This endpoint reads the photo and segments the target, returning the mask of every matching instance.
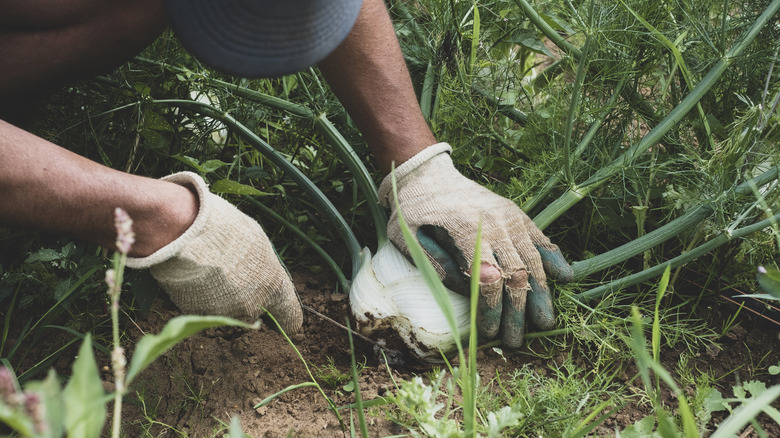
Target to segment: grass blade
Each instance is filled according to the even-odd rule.
[[[738,435],[742,428],[750,422],[780,396],[780,384],[769,388],[757,397],[738,407],[720,426],[711,436],[711,438],[724,438]]]
[[[320,386],[315,382],[310,381],[297,384],[291,385],[265,398],[252,407],[255,409],[262,407],[266,405],[279,396],[287,392],[298,389],[308,387],[316,387]]]
[[[774,0],[765,10],[753,24],[738,43],[730,49],[728,53],[713,66],[706,75],[676,107],[660,122],[638,142],[631,147],[623,154],[612,162],[599,169],[595,174],[579,185],[570,189],[550,204],[538,215],[534,217],[534,221],[540,229],[544,229],[553,221],[594,190],[602,186],[621,170],[630,165],[641,155],[652,148],[667,133],[683,119],[687,114],[710,90],[727,69],[733,60],[740,56],[780,7],[780,0]],[[524,4],[524,0],[515,0]]]
[[[479,10],[476,0],[473,7],[473,23],[472,32],[471,47],[469,61],[469,74],[472,75],[475,73],[475,67],[477,56],[477,52],[479,47],[480,41],[480,21]]]
[[[233,326],[254,329],[259,328],[259,323],[249,324],[232,318],[221,316],[182,315],[171,319],[158,334],[148,334],[142,337],[136,346],[129,365],[126,379],[127,385],[154,360],[182,340],[191,335],[204,329],[222,326]]]
[[[355,352],[349,318],[345,318],[348,330],[347,329],[350,346],[351,370],[355,393],[355,402],[359,423],[362,438],[368,438],[367,424],[365,419],[364,408],[360,391],[357,369],[355,358]]]
[[[419,270],[429,288],[437,304],[441,309],[453,334],[459,356],[462,360],[461,363],[465,364],[465,356],[452,304],[447,296],[447,292],[438,275],[419,243],[412,234],[402,214],[398,200],[396,180],[394,171],[391,171],[393,194],[400,227],[415,265]]]

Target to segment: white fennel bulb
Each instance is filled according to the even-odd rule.
[[[203,117],[203,119],[210,128],[210,137],[218,146],[224,146],[227,141],[228,129],[224,124],[209,117]],[[220,102],[218,97],[212,92],[207,92],[196,90],[190,90],[190,98],[195,101],[205,104],[220,108]],[[185,124],[185,128],[198,132],[201,130],[185,117],[184,121],[189,123]]]
[[[379,247],[374,257],[368,248],[363,249],[361,266],[351,285],[350,298],[352,312],[359,324],[361,332],[369,334],[378,329],[392,327],[415,355],[425,361],[441,361],[440,350],[446,353],[455,349],[455,337],[442,311],[418,269],[403,256],[390,242]],[[448,295],[455,313],[455,318],[460,336],[465,340],[468,336],[470,319],[469,314],[469,300],[463,296],[448,290]]]

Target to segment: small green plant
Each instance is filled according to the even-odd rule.
[[[342,371],[336,366],[332,357],[328,357],[327,363],[321,366],[311,365],[315,369],[314,376],[330,388],[337,388],[352,380],[352,376],[346,372]],[[366,363],[359,363],[357,367],[358,374],[364,367]]]
[[[629,345],[634,353],[644,387],[653,408],[654,415],[649,416],[623,431],[620,435],[626,437],[641,436],[656,436],[667,438],[684,436],[693,438],[701,436],[701,424],[697,422],[687,398],[670,374],[647,350],[647,344],[643,331],[642,317],[635,307],[632,312],[633,325]],[[724,400],[717,390],[710,390],[704,401],[704,409],[711,412],[726,409],[732,414],[718,426],[711,436],[719,438],[735,435],[747,424],[752,422],[756,427],[755,417],[762,412],[766,413],[776,422],[780,423],[780,413],[770,404],[780,396],[780,384],[769,388],[762,382],[751,381],[734,388],[736,398]],[[661,381],[668,386],[677,398],[677,420],[668,412],[669,407],[663,405],[659,397]],[[659,285],[659,295],[666,286],[670,271],[668,266]],[[651,381],[651,370],[656,376],[655,384]],[[733,408],[730,403],[739,403],[739,407]],[[752,397],[746,397],[749,392]]]
[[[119,344],[119,302],[126,259],[135,238],[132,228],[132,221],[124,210],[117,208],[115,212],[115,223],[117,231],[116,246],[118,250],[113,256],[113,267],[106,272],[106,282],[111,303],[111,312],[113,339],[113,348],[110,355],[115,387],[113,393],[105,393],[93,352],[91,335],[86,335],[72,368],[72,375],[63,388],[53,370],[43,381],[27,381],[22,391],[9,366],[0,367],[0,420],[22,435],[32,437],[59,437],[64,435],[90,438],[102,436],[108,403],[113,402],[111,437],[119,438],[121,430],[122,402],[128,387],[139,374],[152,362],[179,342],[192,334],[207,328],[227,325],[248,328],[257,328],[258,324],[248,324],[231,318],[214,316],[183,316],[175,317],[165,325],[159,334],[145,335],[137,344],[129,364],[126,360],[123,347]]]

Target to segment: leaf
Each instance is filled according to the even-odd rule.
[[[209,328],[224,326],[234,326],[255,329],[259,328],[259,323],[249,324],[232,318],[221,316],[182,315],[171,319],[163,328],[159,334],[145,335],[137,344],[128,368],[128,372],[126,381],[128,385],[135,377],[162,354],[182,340],[199,331]]]
[[[243,438],[244,436],[240,423],[238,416],[231,416],[231,422],[229,430],[229,438]]]
[[[769,268],[759,267],[759,271],[757,275],[758,282],[762,289],[774,297],[780,299],[780,270]]]
[[[502,430],[508,427],[515,426],[524,415],[518,406],[505,406],[496,412],[488,412],[488,438],[502,436]]]
[[[629,426],[619,433],[621,438],[634,438],[655,437],[659,435],[654,432],[655,420],[654,416],[648,416]]]
[[[144,128],[145,128],[157,131],[167,131],[171,132],[174,130],[171,126],[163,116],[158,113],[154,111],[149,110],[144,112],[143,119],[143,124]]]
[[[260,196],[267,195],[269,194],[258,190],[251,186],[242,184],[228,179],[223,179],[213,183],[210,187],[212,192],[240,195],[245,195]]]
[[[229,165],[229,163],[224,162],[220,160],[214,159],[203,162],[201,166],[205,173],[209,173],[215,171],[221,167]]]
[[[272,401],[277,397],[287,392],[301,388],[308,387],[317,387],[318,385],[316,382],[309,381],[298,384],[291,385],[283,389],[272,395],[267,397],[252,407],[255,409],[262,407],[266,405]]]
[[[655,305],[654,319],[652,327],[652,337],[651,339],[653,358],[656,362],[660,362],[660,325],[659,316],[660,306],[667,289],[669,282],[671,265],[667,265],[658,286]]]
[[[73,365],[72,377],[62,392],[63,400],[67,414],[65,418],[65,427],[69,436],[90,437],[99,437],[106,417],[105,395],[91,346],[91,335],[87,334],[81,346],[76,360]]]
[[[747,423],[751,421],[766,408],[770,407],[771,403],[780,395],[780,384],[770,388],[757,397],[752,398],[744,403],[734,411],[734,413],[721,423],[720,427],[711,435],[711,438],[720,438],[731,437],[737,435]]]
[[[248,179],[264,179],[269,177],[269,173],[266,170],[259,166],[252,166],[245,169],[244,173],[244,177]]]
[[[766,384],[763,382],[755,380],[750,381],[746,382],[742,385],[745,390],[751,394],[751,397],[756,397],[764,393],[767,389]]]
[[[31,254],[23,263],[46,262],[62,259],[62,254],[52,249],[44,248]]]
[[[59,438],[63,436],[63,423],[65,420],[65,416],[63,398],[59,379],[54,371],[50,370],[47,376],[44,380],[31,382],[25,386],[25,392],[30,391],[38,393],[45,408],[45,418],[47,425],[47,430],[45,434],[39,435],[44,437]]]
[[[556,58],[554,54],[546,47],[535,31],[528,29],[519,29],[511,34],[509,37],[504,40],[505,42],[517,44],[525,48],[534,52],[546,55],[552,58]]]
[[[772,375],[776,375],[780,374],[780,365],[773,365],[768,368],[768,372]]]
[[[159,131],[152,129],[144,128],[140,130],[140,133],[146,143],[147,146],[152,149],[161,149],[165,147],[170,143],[168,137],[164,135]]]
[[[202,174],[207,173],[205,169],[200,164],[197,160],[191,157],[187,156],[175,155],[173,158],[194,168]]]
[[[726,410],[729,406],[723,398],[719,390],[713,388],[707,395],[703,402],[704,408],[709,411],[714,412]]]

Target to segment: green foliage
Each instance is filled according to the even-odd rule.
[[[569,348],[590,349],[588,373],[566,361],[545,377],[531,370],[491,380],[504,391],[497,399],[480,387],[473,365],[476,355],[460,349],[460,367],[435,375],[432,382],[402,381],[396,406],[420,433],[496,433],[506,427],[513,433],[557,433],[577,436],[601,420],[598,399],[611,399],[614,389],[608,379],[586,386],[634,352],[644,375],[656,372],[645,386],[651,398],[664,386],[677,385],[659,365],[659,352],[667,346],[694,346],[711,341],[714,330],[689,317],[695,304],[674,287],[677,274],[668,274],[669,292],[651,296],[645,287],[615,286],[603,301],[590,305],[567,297],[650,268],[658,268],[642,281],[661,275],[669,258],[691,253],[723,236],[718,247],[704,247],[688,266],[729,284],[764,288],[763,299],[777,299],[776,259],[780,246],[775,212],[780,211],[780,190],[776,174],[747,191],[739,186],[778,166],[780,70],[776,65],[780,30],[770,21],[737,56],[728,56],[773,1],[731,3],[713,0],[654,3],[640,0],[536,1],[492,0],[480,1],[425,0],[390,4],[424,113],[439,138],[455,145],[454,160],[462,172],[537,214],[566,192],[574,195],[546,230],[571,260],[586,260],[616,248],[627,254],[565,286],[557,285],[559,322],[564,335],[543,334],[528,346],[529,353],[548,359]],[[366,146],[315,70],[277,79],[249,80],[227,77],[203,69],[167,34],[137,59],[108,76],[67,87],[29,110],[31,117],[20,124],[47,139],[114,168],[155,177],[181,170],[194,170],[207,178],[213,190],[236,202],[256,195],[292,228],[261,219],[286,264],[318,270],[305,239],[325,247],[342,239],[313,207],[315,201],[240,132],[238,124],[271,145],[318,186],[354,230],[359,242],[373,242],[371,218],[353,174],[329,148],[333,140],[322,126],[325,119],[364,162],[370,163]],[[0,356],[15,363],[60,315],[70,315],[67,330],[93,333],[100,317],[80,314],[81,304],[98,295],[105,304],[100,275],[105,266],[96,249],[69,242],[31,244],[3,235],[0,239],[0,303],[5,309]],[[657,413],[622,431],[621,437],[692,433],[716,407],[747,418],[766,407],[775,390],[750,384],[725,402],[703,389],[689,400],[678,390],[678,417],[655,402]],[[78,398],[95,391],[87,339],[64,391],[53,376],[24,385],[48,395],[53,435],[67,427],[95,427],[91,415],[60,418],[68,411],[62,397]],[[129,381],[166,349],[197,329],[228,322],[220,319],[177,319],[162,333],[142,342],[130,365]],[[158,103],[162,100],[203,99],[239,123],[229,127],[216,116]],[[628,251],[622,245],[641,239],[696,210],[690,225],[664,233],[669,237]],[[350,376],[325,365],[307,382],[294,386],[343,385]],[[20,312],[37,307],[50,309],[24,329],[12,346],[7,341]],[[673,113],[702,83],[709,88],[682,114]],[[54,356],[19,375],[22,382],[49,365]],[[763,223],[768,230],[739,234],[745,227]],[[647,316],[632,325],[631,305]],[[3,404],[7,418],[27,421]],[[454,400],[459,386],[465,397],[459,406]],[[650,353],[642,335],[650,327]],[[369,176],[378,181],[379,173],[369,164]],[[265,102],[246,96],[263,92]],[[11,258],[5,248],[20,248]],[[728,423],[734,431],[743,420]],[[626,338],[634,350],[622,348]]]
[[[760,267],[757,276],[758,283],[769,296],[768,298],[776,300],[780,300],[780,271],[776,269],[768,269]]]
[[[0,421],[24,436],[57,438],[64,435],[89,438],[102,436],[108,403],[113,400],[114,404],[112,436],[118,437],[121,414],[121,401],[127,385],[152,362],[176,344],[194,333],[207,328],[226,325],[257,329],[258,324],[253,325],[227,317],[186,315],[174,318],[165,325],[159,334],[150,334],[143,336],[136,346],[129,368],[125,369],[124,350],[119,346],[118,323],[119,292],[121,288],[126,254],[114,256],[114,268],[106,273],[106,277],[112,302],[112,320],[114,328],[114,349],[110,355],[115,378],[115,389],[113,394],[106,394],[92,349],[92,339],[90,335],[86,335],[73,365],[71,375],[66,385],[62,388],[54,371],[50,371],[45,380],[28,382],[22,393],[14,376],[6,366],[0,367]],[[49,258],[58,256],[47,251],[40,251],[30,258]]]
[[[654,409],[654,417],[647,417],[626,430],[627,436],[655,436],[669,438],[682,436],[691,437],[701,436],[701,427],[697,423],[686,397],[668,371],[648,353],[639,311],[634,307],[632,334],[628,344],[634,353],[643,383]],[[775,422],[780,423],[780,413],[770,404],[780,396],[780,384],[768,389],[763,382],[751,381],[734,387],[734,399],[724,400],[720,392],[713,390],[708,392],[703,408],[710,412],[726,409],[732,413],[712,434],[713,437],[721,437],[732,436],[740,431],[747,423],[752,422],[762,412],[766,412]],[[658,379],[664,382],[677,398],[678,404],[677,422],[661,403],[658,395],[661,387]],[[652,385],[650,377],[650,370],[657,376],[656,384]],[[741,403],[736,409],[732,410],[731,402]],[[663,280],[659,286],[659,292],[666,286]],[[746,397],[749,392],[752,397]]]

